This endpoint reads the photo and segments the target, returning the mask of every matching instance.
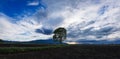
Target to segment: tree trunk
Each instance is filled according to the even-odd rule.
[[[60,44],[62,44],[62,36],[60,39]]]

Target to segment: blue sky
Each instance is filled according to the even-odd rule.
[[[42,8],[46,8],[41,2],[40,0],[35,0],[37,1],[33,0],[3,0],[5,1],[0,1],[0,12],[4,13],[5,14],[10,17],[14,18],[18,18],[16,17],[18,16],[25,17],[23,16],[24,14],[24,13],[28,15],[26,16],[30,16],[34,14],[38,9]],[[28,5],[31,4],[32,4],[33,2],[33,5]],[[35,5],[36,2],[37,5]],[[17,20],[19,19],[15,19]],[[38,2],[40,3],[37,3]]]
[[[74,0],[76,1],[68,0],[3,0],[5,1],[0,1],[0,38],[4,40],[15,41],[22,41],[41,40],[46,40],[52,38],[53,34],[52,35],[53,30],[54,30],[59,27],[63,27],[67,29],[67,34],[68,34],[67,38],[68,39],[63,42],[70,43],[72,42],[73,44],[78,43],[82,43],[81,40],[89,41],[91,40],[100,41],[100,42],[104,40],[107,41],[112,41],[119,40],[120,30],[119,22],[120,20],[120,0],[80,0]]]

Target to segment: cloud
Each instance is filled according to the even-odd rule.
[[[26,5],[31,6],[38,6],[40,4],[39,0],[35,0],[35,1],[30,2],[32,1],[28,2],[28,4]]]
[[[1,14],[0,21],[0,38],[4,40],[15,41],[28,41],[40,39],[48,39],[52,37],[52,35],[46,35],[41,33],[37,33],[36,34],[35,29],[43,27],[42,26],[42,25],[37,23],[37,22],[31,19],[32,20],[27,20],[27,17],[26,20],[22,20],[15,23],[13,23],[9,21],[11,19],[9,17],[2,15]]]
[[[68,33],[68,40],[69,40],[73,41],[82,39],[97,40],[115,40],[116,36],[114,32],[119,31],[118,32],[120,31],[120,30],[118,30],[120,27],[118,24],[119,24],[119,20],[120,14],[117,13],[120,13],[120,7],[119,3],[120,1],[118,0],[117,1],[117,2],[113,0],[108,0],[110,1],[106,0],[107,1],[101,0],[85,0],[87,1],[79,0],[72,1],[70,0],[66,0],[62,1],[64,0],[59,1],[59,3],[54,3],[58,0],[54,0],[50,1],[44,0],[48,6],[47,5],[48,9],[48,13],[51,15],[48,17],[53,17],[53,18],[58,16],[62,18],[63,20],[61,24],[57,26],[60,27],[65,27],[67,29]],[[109,35],[113,34],[114,33],[114,36],[111,38],[109,38]],[[117,38],[120,38],[118,35]],[[67,5],[66,3],[67,1]]]
[[[46,9],[44,8],[38,9],[37,12],[32,15],[33,16],[25,17],[21,18],[21,20],[16,22],[17,23],[13,23],[8,20],[12,18],[10,18],[6,16],[1,16],[0,21],[1,22],[0,27],[0,33],[3,33],[1,34],[0,35],[1,36],[0,38],[7,40],[23,41],[27,41],[39,39],[48,39],[53,36],[50,33],[49,36],[47,31],[51,31],[49,33],[53,31],[55,29],[59,27],[65,27],[67,30],[68,34],[68,38],[65,42],[69,41],[73,41],[75,43],[76,43],[75,41],[78,41],[82,39],[89,40],[97,40],[95,41],[104,40],[118,40],[119,36],[120,28],[119,24],[120,14],[120,5],[119,0],[113,1],[115,0],[74,0],[76,1],[68,0],[52,0],[48,1],[48,0],[41,1],[45,3],[47,8]],[[37,5],[38,3],[39,2],[35,1],[31,2],[27,5]],[[2,19],[4,20],[1,20]],[[9,35],[10,34],[12,35]]]
[[[94,4],[93,5],[91,4],[92,6],[89,5],[89,7],[83,7],[85,10],[84,11],[86,12],[81,14],[84,14],[82,15],[82,18],[81,16],[80,13],[76,12],[77,13],[71,16],[74,16],[75,15],[76,16],[78,14],[80,15],[76,17],[79,19],[75,22],[72,21],[73,23],[70,26],[68,26],[68,30],[69,30],[68,35],[70,35],[69,38],[72,37],[72,39],[75,39],[75,40],[80,40],[80,39],[89,39],[90,40],[92,39],[92,40],[116,40],[116,38],[120,38],[119,36],[117,36],[120,31],[120,30],[118,30],[120,28],[120,26],[116,24],[119,24],[119,19],[118,19],[119,17],[118,16],[120,16],[120,14],[118,14],[120,11],[117,10],[120,10],[120,5],[119,4],[113,5],[113,3],[116,3],[111,0],[108,2],[108,1],[103,1],[101,0],[101,3],[100,4],[94,5]],[[80,7],[81,9],[78,9],[80,12],[83,12],[81,11],[82,7]],[[76,19],[75,17],[74,18],[72,17],[73,19]],[[109,35],[113,35],[113,36],[109,36]],[[81,17],[81,18],[78,18],[78,17]],[[115,34],[114,32],[116,32]],[[68,17],[67,17],[68,20]],[[113,33],[114,33],[114,36]],[[108,5],[106,6],[106,5]],[[73,9],[73,10],[75,10]],[[98,12],[100,12],[98,13]],[[83,15],[85,15],[83,16]],[[70,19],[72,19],[70,18]],[[71,33],[73,33],[71,34]],[[113,38],[113,37],[115,37]],[[70,21],[70,20],[69,20]],[[74,20],[75,21],[75,20]],[[67,21],[66,21],[67,22]],[[111,38],[110,38],[111,37]]]

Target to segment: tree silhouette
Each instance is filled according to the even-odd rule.
[[[66,39],[66,32],[67,32],[65,28],[60,28],[62,27],[58,28],[52,33],[54,33],[53,38],[54,41],[60,41],[58,42],[62,43],[62,41]]]
[[[0,39],[0,43],[4,42],[2,41],[4,40]]]

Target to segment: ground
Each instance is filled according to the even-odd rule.
[[[32,51],[27,51],[12,53],[9,52],[7,53],[0,52],[0,59],[120,59],[120,45],[49,45],[45,46],[44,44],[44,46],[40,45],[35,46],[37,47],[31,47],[33,48],[48,47],[48,48],[39,49],[34,51],[33,52],[34,48]],[[22,45],[22,47],[20,46],[19,48],[23,48],[24,45]],[[7,48],[5,47],[1,47],[0,49],[5,48]],[[10,48],[10,47],[6,47],[8,48]],[[32,46],[34,46],[33,44]]]

